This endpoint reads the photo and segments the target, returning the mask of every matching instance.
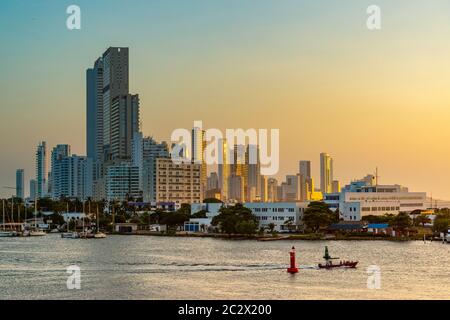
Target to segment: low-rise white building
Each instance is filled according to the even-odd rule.
[[[345,186],[339,194],[327,194],[324,201],[331,206],[335,206],[337,201],[339,202],[339,210],[341,217],[344,221],[360,221],[363,216],[392,214],[396,215],[401,212],[409,213],[415,210],[422,210],[426,209],[426,192],[409,192],[408,188],[398,185],[374,185],[362,179]]]
[[[245,207],[250,209],[255,216],[256,216],[259,223],[259,227],[268,228],[272,222],[275,226],[274,230],[280,232],[287,232],[291,230],[297,230],[301,228],[303,214],[309,203],[309,202],[255,202],[251,203],[244,203]]]

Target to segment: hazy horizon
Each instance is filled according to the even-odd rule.
[[[280,163],[279,182],[287,174],[298,173],[298,160],[311,160],[316,186],[320,186],[319,153],[326,152],[333,156],[335,178],[343,184],[379,169],[380,184],[400,184],[440,199],[450,199],[450,189],[446,186],[450,177],[450,153],[445,147],[450,135],[446,120],[450,118],[450,22],[444,9],[450,9],[450,3],[440,0],[426,2],[420,1],[354,0],[332,3],[321,1],[230,0],[116,1],[76,1],[81,10],[82,29],[70,31],[66,27],[66,9],[72,1],[45,1],[5,0],[0,13],[0,35],[5,45],[2,49],[0,83],[2,98],[0,122],[0,186],[15,186],[15,170],[25,168],[25,195],[29,193],[29,179],[35,176],[35,151],[39,141],[47,141],[49,160],[51,149],[57,144],[70,143],[73,154],[85,155],[86,98],[85,72],[109,46],[130,47],[130,92],[140,94],[143,133],[168,142],[173,129],[192,127],[195,120],[202,120],[205,128],[253,128],[280,129]],[[366,26],[366,8],[372,4],[380,5],[382,14],[382,29],[370,32]],[[12,190],[1,188],[1,196],[9,196]]]

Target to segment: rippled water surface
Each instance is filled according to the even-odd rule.
[[[205,238],[180,238],[133,236],[111,236],[100,240],[61,239],[58,234],[44,237],[28,238],[0,238],[0,299],[7,299],[396,299],[450,299],[450,245],[436,242],[431,243],[415,242],[402,243],[378,241],[332,241],[328,242],[288,241],[259,242],[255,241],[234,241]],[[318,270],[313,267],[322,259],[324,245],[329,245],[331,255],[359,261],[358,269],[354,270]],[[81,269],[81,290],[68,290],[66,284],[67,278],[66,267],[77,264]],[[367,268],[371,265],[378,265],[381,269],[381,290],[371,290],[367,288]],[[297,260],[302,269],[294,277],[285,272],[289,260],[288,251],[293,244],[297,249]]]

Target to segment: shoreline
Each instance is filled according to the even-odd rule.
[[[136,233],[108,233],[108,235],[143,236],[168,237],[195,238],[212,238],[226,240],[237,240],[270,241],[290,241],[294,240],[315,241],[382,241],[401,242],[424,241],[423,236],[403,237],[377,236],[355,236],[347,235],[349,236],[338,235],[338,236],[307,234],[308,235],[299,234],[280,236],[266,236],[254,235],[255,236],[244,235],[208,234],[184,233],[170,234],[142,232]],[[441,242],[443,241],[431,238],[427,238],[426,242]]]

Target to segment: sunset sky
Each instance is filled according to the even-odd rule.
[[[326,151],[333,157],[335,178],[343,184],[379,169],[380,183],[398,183],[409,187],[411,191],[425,191],[437,198],[450,199],[450,2],[445,0],[370,0],[321,1],[281,0],[115,0],[70,0],[2,0],[0,14],[0,94],[0,186],[15,186],[15,169],[25,168],[27,196],[29,179],[35,176],[34,154],[39,140],[48,141],[48,154],[57,143],[69,143],[74,154],[85,155],[85,72],[109,45],[130,47],[130,92],[140,94],[143,132],[160,140],[169,140],[171,132],[177,128],[192,128],[194,120],[202,120],[205,128],[280,128],[280,179],[290,173],[298,173],[298,160],[311,160],[317,187],[319,183],[319,154]],[[381,7],[382,27],[378,32],[366,28],[366,8],[373,3]],[[66,28],[66,7],[72,4],[81,6],[82,29],[71,31]],[[10,195],[12,190],[1,189],[1,196]]]

